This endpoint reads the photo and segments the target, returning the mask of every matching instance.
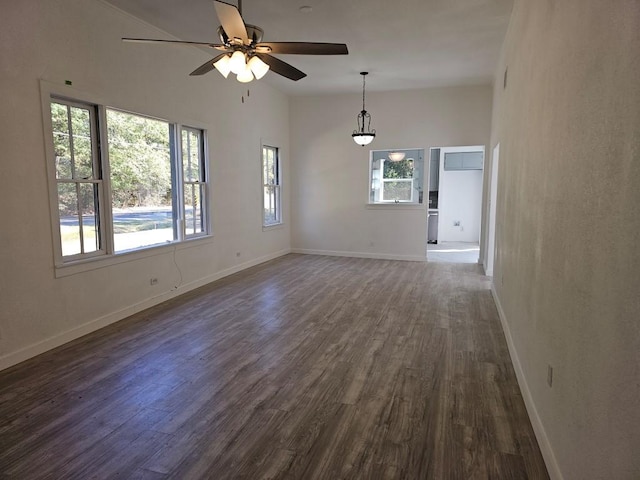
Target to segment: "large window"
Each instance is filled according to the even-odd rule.
[[[408,150],[380,151],[372,151],[370,167],[370,188],[369,203],[408,203],[419,204],[423,203],[424,152],[421,148]]]
[[[206,193],[206,169],[203,131],[139,115],[52,97],[51,107],[60,243],[59,255],[62,262],[118,253],[169,243],[207,234]],[[100,141],[100,131],[107,137]]]
[[[282,223],[281,208],[280,162],[278,149],[274,147],[263,145],[262,152],[263,178],[263,226],[270,226]]]

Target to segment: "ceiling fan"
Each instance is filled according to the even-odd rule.
[[[137,38],[122,38],[124,42],[178,44],[209,47],[224,52],[216,56],[193,71],[190,75],[195,76],[207,73],[215,68],[226,78],[231,73],[236,74],[238,81],[245,83],[255,79],[261,79],[269,70],[297,82],[307,74],[270,54],[331,55],[345,55],[349,53],[346,44],[310,42],[262,42],[263,30],[259,27],[245,23],[241,15],[242,5],[242,0],[238,0],[238,7],[220,1],[213,0],[215,10],[221,24],[218,29],[218,33],[221,43],[198,42],[174,40],[168,40]]]

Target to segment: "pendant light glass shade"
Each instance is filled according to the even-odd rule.
[[[358,133],[353,133],[352,136],[353,140],[359,145],[363,146],[367,145],[371,143],[375,137],[375,133],[362,134]]]
[[[255,78],[259,80],[268,72],[270,67],[259,58],[256,56],[254,56],[249,60],[248,65]]]
[[[353,131],[352,136],[353,140],[359,145],[364,146],[370,144],[374,139],[376,134],[375,129],[370,129],[371,115],[365,110],[365,77],[369,72],[359,72],[363,77],[363,102],[362,109],[357,118],[358,129]]]
[[[226,55],[222,57],[219,60],[214,63],[214,67],[226,78],[227,78],[231,70],[230,69],[230,56]]]
[[[393,152],[389,152],[388,156],[390,161],[397,162],[402,161],[405,157],[406,156],[405,152],[397,151],[391,151]]]

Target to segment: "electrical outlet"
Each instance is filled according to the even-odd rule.
[[[547,380],[548,386],[551,387],[552,387],[553,381],[553,367],[550,365],[548,365]]]
[[[453,226],[461,226],[461,222],[459,220],[455,220],[457,221],[454,221]]]
[[[150,281],[150,285],[157,285],[158,283],[158,278],[151,278]]]

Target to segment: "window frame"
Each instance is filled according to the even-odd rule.
[[[414,188],[415,178],[412,174],[412,178],[387,178],[382,176],[380,180],[381,182],[380,195],[381,199],[378,203],[393,203],[412,204],[419,203],[414,201]],[[385,191],[385,183],[393,183],[391,182],[406,183],[410,183],[410,193],[411,197],[409,200],[385,199],[384,195]],[[384,167],[386,162],[391,161],[383,159],[381,162],[381,170],[384,176]],[[409,159],[414,162],[415,162],[415,159]]]
[[[425,170],[424,151],[424,147],[409,148],[372,150],[369,151],[369,161],[367,191],[367,206],[373,208],[387,206],[411,208],[423,208],[425,204],[424,195]],[[383,152],[390,152],[393,151],[399,151],[406,152],[407,158],[413,161],[413,176],[409,178],[397,179],[399,178],[383,178],[382,175],[384,171],[384,163],[391,160],[383,158],[375,159],[376,154]],[[410,183],[411,187],[411,200],[406,200],[384,199],[384,183],[399,182]],[[377,180],[380,184],[378,188],[380,193],[380,200],[376,201],[372,198],[373,192],[375,189],[373,185]],[[374,178],[374,162],[378,160],[381,162],[380,167],[380,178]],[[412,152],[416,153],[412,157]]]
[[[50,95],[48,118],[50,123],[51,155],[52,161],[47,163],[53,174],[53,185],[51,189],[56,202],[50,206],[55,213],[54,238],[57,239],[56,246],[56,252],[62,261],[71,262],[105,256],[108,249],[104,236],[100,233],[104,230],[106,222],[104,183],[103,157],[100,152],[101,144],[99,126],[99,119],[100,113],[97,105],[87,102]],[[51,106],[54,102],[66,106],[68,113],[73,108],[86,109],[89,113],[92,173],[92,179],[84,178],[77,179],[73,176],[69,179],[58,179],[57,172],[57,165],[53,139],[53,127]],[[75,184],[76,188],[81,184],[91,184],[97,186],[97,219],[98,248],[91,252],[83,252],[83,246],[82,215],[79,213],[79,225],[81,253],[63,256],[61,232],[61,221],[59,209],[59,188],[60,184]],[[70,155],[74,157],[71,121],[70,116],[68,122],[70,133]]]
[[[208,192],[209,184],[209,177],[207,143],[207,134],[206,130],[200,128],[178,124],[175,132],[177,148],[179,152],[180,173],[179,184],[177,186],[178,194],[182,200],[181,204],[182,210],[182,221],[179,230],[179,238],[183,241],[199,238],[209,235],[210,227],[208,202],[209,196]],[[184,201],[185,187],[187,185],[198,185],[201,187],[202,197],[199,202],[204,209],[201,213],[202,231],[195,233],[187,234],[186,215],[186,202]],[[199,160],[199,177],[198,181],[189,180],[185,179],[184,170],[184,155],[182,137],[185,131],[191,133],[198,132],[199,136],[198,148]]]
[[[281,149],[271,142],[265,142],[261,142],[260,157],[262,186],[261,184],[262,212],[262,223],[263,229],[268,229],[280,226],[284,223],[282,211],[282,170]],[[272,223],[265,223],[265,210],[266,206],[265,197],[265,189],[268,187],[273,187],[276,193],[275,194],[276,201],[274,206],[276,221]],[[265,150],[274,150],[274,184],[267,183],[265,175],[267,169],[266,163]]]
[[[69,87],[64,88],[41,79],[40,86],[47,179],[51,225],[54,267],[55,277],[62,277],[114,264],[130,261],[134,258],[143,258],[164,253],[168,249],[179,249],[192,247],[194,243],[209,242],[213,239],[210,198],[210,161],[206,129],[191,121],[188,125],[158,116],[135,112],[120,108],[101,98]],[[113,238],[113,217],[111,205],[112,197],[110,185],[111,177],[110,173],[106,115],[108,109],[159,120],[169,124],[175,152],[171,152],[172,160],[172,180],[179,191],[174,195],[180,195],[178,215],[173,223],[177,225],[178,234],[173,241],[115,252]],[[81,255],[63,256],[60,228],[59,203],[53,135],[52,109],[51,105],[55,102],[93,108],[95,112],[96,152],[98,156],[97,160],[101,170],[93,175],[100,178],[98,193],[101,243],[99,251]],[[204,168],[201,174],[204,178],[203,198],[204,214],[203,219],[204,231],[195,235],[185,235],[185,217],[182,181],[182,169],[181,134],[183,127],[201,132],[201,150],[203,157]]]

